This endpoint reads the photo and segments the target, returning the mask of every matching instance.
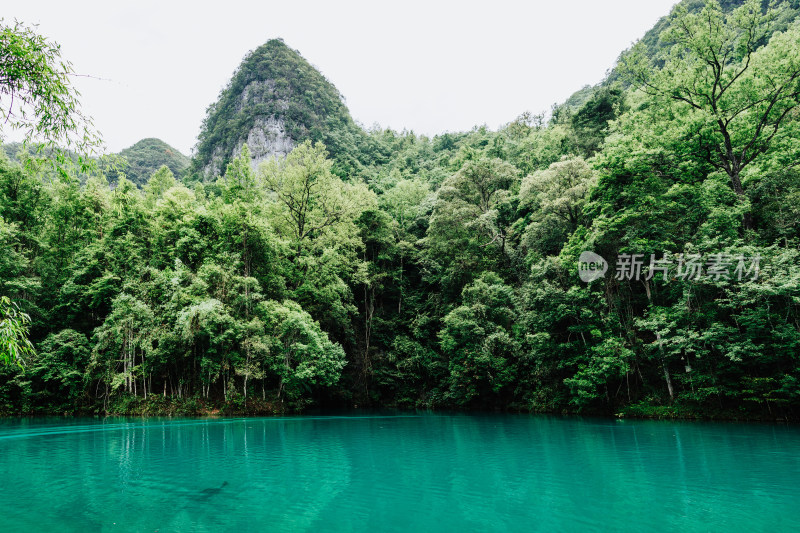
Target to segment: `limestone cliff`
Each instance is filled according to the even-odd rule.
[[[285,156],[299,143],[307,139],[325,143],[341,174],[348,174],[358,170],[357,141],[364,135],[362,130],[354,123],[337,89],[296,51],[288,47],[282,40],[273,39],[247,55],[216,102],[208,108],[195,152],[192,170],[197,179],[211,180],[222,174],[231,158],[238,154],[243,143],[247,143],[253,158],[253,166],[268,158]]]

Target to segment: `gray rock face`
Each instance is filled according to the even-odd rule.
[[[257,105],[270,102],[274,103],[277,110],[284,111],[288,108],[288,101],[283,98],[280,98],[276,92],[276,82],[273,80],[256,80],[251,82],[245,87],[240,96],[237,106],[237,112],[241,112],[244,108],[252,108]]]
[[[273,116],[256,118],[255,124],[248,134],[246,141],[252,157],[252,164],[255,169],[261,162],[274,157],[285,157],[295,147],[295,143],[289,136],[286,131],[284,121]],[[241,149],[240,144],[234,152],[238,154]]]
[[[260,115],[255,117],[253,125],[246,137],[241,139],[228,156],[235,157],[239,155],[242,145],[247,144],[252,158],[251,163],[254,169],[263,161],[277,157],[284,157],[295,147],[295,143],[287,133],[284,120],[274,115]],[[284,110],[288,108],[288,102],[277,97],[275,93],[275,82],[271,80],[250,82],[241,93],[237,107],[237,113],[247,113],[261,104],[272,103],[277,110]],[[221,146],[217,146],[212,155],[211,162],[204,168],[204,173],[207,178],[213,178],[223,173],[222,163],[225,155]]]

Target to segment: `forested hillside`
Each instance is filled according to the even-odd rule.
[[[127,179],[140,186],[144,186],[152,175],[162,166],[166,166],[177,177],[182,177],[190,164],[190,159],[160,139],[148,138],[139,141],[133,145],[119,152],[119,156],[123,160],[118,166],[120,167],[117,173],[124,173]],[[117,175],[109,175],[109,179],[116,181]]]
[[[112,186],[122,175],[141,188],[159,168],[166,166],[177,177],[184,176],[190,165],[190,159],[159,139],[150,138],[141,140],[116,154],[92,158],[90,166],[99,167]],[[43,181],[59,180],[59,168],[70,173],[84,183],[89,176],[85,163],[81,165],[81,156],[76,152],[39,144],[30,145],[15,142],[2,144],[3,151],[10,161],[24,166],[33,164],[42,170],[40,176]],[[60,156],[65,164],[53,166],[46,163]]]
[[[354,124],[338,92],[295,52],[276,39],[249,54],[209,112],[186,180],[165,166],[154,172],[141,189],[124,177],[111,189],[107,173],[96,167],[85,181],[0,159],[0,290],[29,314],[35,352],[17,366],[0,367],[0,411],[115,413],[277,412],[313,406],[472,408],[658,416],[797,418],[800,413],[800,34],[794,0],[769,9],[760,2],[683,2],[642,41],[624,54],[607,81],[555,109],[552,118],[524,114],[496,132],[483,128],[428,137],[386,130],[365,131]],[[582,281],[587,250],[608,261],[605,275]]]
[[[216,102],[209,107],[200,133],[192,170],[194,180],[213,180],[239,152],[244,143],[251,145],[251,155],[257,163],[276,156],[284,156],[299,143],[308,140],[325,143],[332,157],[335,173],[341,177],[360,175],[364,158],[362,154],[369,141],[362,130],[356,126],[337,89],[296,51],[290,48],[280,39],[272,39],[247,55]]]

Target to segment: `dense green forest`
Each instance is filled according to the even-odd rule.
[[[61,171],[70,172],[72,178],[77,178],[83,183],[90,177],[89,166],[102,171],[112,187],[122,174],[130,181],[142,188],[156,171],[165,166],[177,177],[184,177],[191,163],[189,158],[160,139],[148,138],[140,141],[116,154],[105,155],[86,165],[81,162],[81,154],[55,146],[15,142],[0,145],[10,162],[25,166],[34,163],[40,167],[42,180],[47,181],[58,178]],[[57,158],[68,160],[58,165],[42,165],[43,161],[52,161]]]
[[[30,317],[29,335],[35,350],[0,368],[0,411],[7,413],[117,413],[278,412],[316,406],[460,408],[662,416],[797,418],[800,413],[800,32],[797,2],[684,2],[622,57],[603,84],[585,89],[545,115],[524,114],[495,132],[486,127],[429,137],[383,129],[364,130],[354,123],[337,91],[295,52],[277,39],[250,53],[208,114],[190,168],[164,165],[141,181],[102,164],[58,172],[34,158],[0,158],[0,292]],[[294,149],[285,157],[270,158],[254,168],[246,136],[259,114],[280,122]],[[587,283],[579,278],[579,256],[589,250],[608,260],[606,275]],[[247,109],[239,95],[261,89]],[[697,275],[685,275],[691,262]]]
[[[159,139],[150,138],[139,141],[133,145],[120,151],[118,155],[121,161],[116,163],[114,171],[106,171],[109,181],[116,181],[117,175],[123,172],[127,179],[140,187],[144,186],[153,174],[164,165],[172,172],[174,176],[181,177],[189,167],[191,162],[189,158]]]

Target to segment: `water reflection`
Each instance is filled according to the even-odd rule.
[[[53,530],[66,531],[186,531],[453,530],[579,530],[594,528],[621,530],[762,530],[766,524],[782,530],[800,527],[796,506],[800,492],[800,429],[790,426],[654,422],[502,415],[433,415],[395,417],[301,417],[209,420],[129,419],[83,420],[7,420],[0,422],[0,509],[5,531]]]

